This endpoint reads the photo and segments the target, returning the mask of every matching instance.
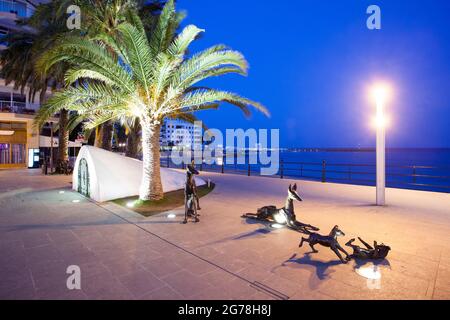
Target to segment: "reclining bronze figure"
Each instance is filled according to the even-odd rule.
[[[186,182],[184,191],[185,199],[185,217],[183,222],[185,225],[188,221],[188,217],[193,217],[195,222],[200,222],[198,217],[200,215],[196,211],[200,209],[199,204],[199,199],[197,194],[197,190],[195,180],[195,175],[198,175],[199,173],[195,168],[193,163],[187,166],[186,175]]]
[[[311,233],[308,238],[302,238],[299,247],[302,247],[303,242],[308,242],[311,248],[314,253],[318,252],[314,247],[314,245],[319,244],[323,246],[328,247],[338,256],[342,263],[347,263],[349,258],[348,254],[340,245],[337,240],[337,236],[345,236],[344,232],[336,225],[331,231],[328,236],[321,235],[317,233]],[[346,259],[343,258],[339,251],[345,253]]]
[[[365,248],[352,243],[356,240],[354,238],[349,241],[345,244],[353,249],[353,253],[347,258],[348,260],[353,259],[385,259],[391,249],[389,246],[382,244],[377,244],[377,241],[374,241],[374,247],[371,246],[359,237],[358,236],[359,241],[364,244]]]
[[[287,199],[284,207],[279,209],[272,205],[263,207],[258,209],[256,214],[252,213],[247,213],[241,216],[244,218],[248,218],[257,219],[263,221],[274,222],[281,225],[285,225],[294,230],[305,233],[309,233],[312,231],[318,231],[319,229],[311,225],[302,223],[296,220],[296,216],[294,212],[294,207],[293,200],[303,201],[297,192],[297,186],[295,183],[293,186],[289,185]]]

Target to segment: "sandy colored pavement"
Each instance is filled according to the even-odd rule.
[[[301,234],[285,229],[274,230],[258,223],[240,218],[241,213],[255,211],[257,207],[272,204],[282,207],[287,193],[287,187],[293,180],[210,173],[201,173],[216,183],[216,189],[201,201],[201,223],[181,224],[183,208],[174,210],[177,219],[167,219],[167,213],[147,218],[111,203],[95,203],[70,190],[70,176],[43,176],[37,170],[0,170],[0,299],[298,299],[450,299],[450,194],[393,189],[387,189],[387,207],[374,207],[375,189],[371,187],[332,184],[297,180],[299,192],[305,201],[294,203],[298,220],[318,226],[325,235],[336,223],[347,235],[339,240],[342,246],[348,239],[359,236],[371,244],[374,239],[387,244],[392,248],[387,260],[376,265],[351,262],[342,265],[330,249],[317,246],[319,253],[311,254],[308,245],[298,249]],[[81,270],[81,290],[67,290],[68,265],[78,265]],[[362,271],[382,276],[377,280],[369,280],[359,275]]]

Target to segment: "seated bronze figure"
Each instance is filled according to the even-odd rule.
[[[199,173],[195,168],[193,163],[187,166],[186,175],[186,182],[184,191],[185,199],[185,217],[183,222],[185,225],[188,221],[188,218],[191,217],[194,219],[194,222],[199,222],[199,215],[196,210],[200,209],[199,207],[199,201],[197,193],[197,190],[195,182],[195,175],[198,175]]]
[[[383,243],[379,245],[375,240],[373,247],[371,246],[359,237],[358,236],[359,241],[366,247],[364,248],[352,243],[356,240],[354,238],[349,241],[345,244],[353,249],[353,253],[347,258],[348,260],[352,259],[385,259],[391,249],[389,246],[383,244]]]
[[[336,225],[331,231],[328,236],[321,235],[317,233],[311,233],[308,238],[302,238],[299,247],[302,247],[303,242],[308,242],[311,248],[314,253],[318,252],[314,247],[314,245],[319,244],[323,246],[328,247],[338,256],[342,263],[347,263],[348,258],[349,256],[347,252],[341,247],[337,240],[337,236],[345,236],[344,232]],[[345,253],[346,259],[343,258],[339,251]]]
[[[296,216],[294,212],[294,207],[293,200],[303,201],[297,192],[297,186],[295,183],[293,186],[289,185],[287,199],[284,207],[279,209],[272,205],[263,207],[258,209],[256,214],[252,213],[247,213],[241,216],[244,218],[249,218],[261,220],[263,221],[274,222],[281,225],[285,225],[297,231],[305,233],[309,233],[311,231],[318,231],[319,229],[311,225],[302,223],[296,220]]]

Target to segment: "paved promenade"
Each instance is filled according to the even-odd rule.
[[[294,180],[201,173],[216,183],[216,189],[201,201],[201,223],[181,225],[183,209],[174,210],[177,219],[167,219],[167,213],[146,218],[110,203],[98,204],[88,200],[70,190],[70,176],[42,176],[38,170],[0,170],[0,299],[450,299],[450,194],[392,189],[387,190],[387,207],[373,207],[375,188],[304,181],[297,181],[299,193],[305,201],[294,203],[298,220],[320,227],[322,233],[327,234],[336,223],[347,234],[339,240],[342,245],[351,238],[359,236],[371,244],[375,239],[392,247],[387,260],[377,265],[349,263],[341,264],[329,249],[317,246],[319,253],[311,254],[308,246],[297,248],[301,234],[285,229],[270,229],[261,224],[239,218],[242,213],[255,211],[257,207],[271,204],[283,206],[287,187]],[[68,290],[66,285],[68,265],[78,265],[81,269],[81,290]],[[359,274],[366,274],[379,279],[369,280]]]

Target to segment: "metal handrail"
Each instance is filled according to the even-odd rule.
[[[368,164],[328,163],[326,161],[318,162],[303,162],[285,161],[281,158],[278,174],[274,176],[282,179],[288,177],[294,178],[298,177],[326,182],[334,182],[338,181],[374,185],[376,178],[368,179],[364,179],[363,176],[374,176],[377,171],[370,172],[366,170],[360,171],[351,169],[372,167],[376,170],[376,165]],[[398,186],[414,186],[424,190],[434,189],[445,192],[450,192],[450,175],[437,175],[418,173],[417,170],[448,170],[450,173],[450,166],[443,166],[387,165],[387,171],[386,176],[387,180],[387,184]],[[214,163],[209,165],[202,164],[200,171],[218,171],[223,173],[228,172],[251,175],[256,175],[260,165],[244,164],[228,164],[218,165]],[[413,173],[388,172],[392,168],[411,169]],[[436,181],[443,182],[443,184],[429,184],[422,181],[430,178]],[[412,180],[403,181],[396,179],[388,179],[394,177],[409,178]],[[161,159],[170,167],[170,158]],[[345,167],[346,170],[329,169],[330,167]]]

